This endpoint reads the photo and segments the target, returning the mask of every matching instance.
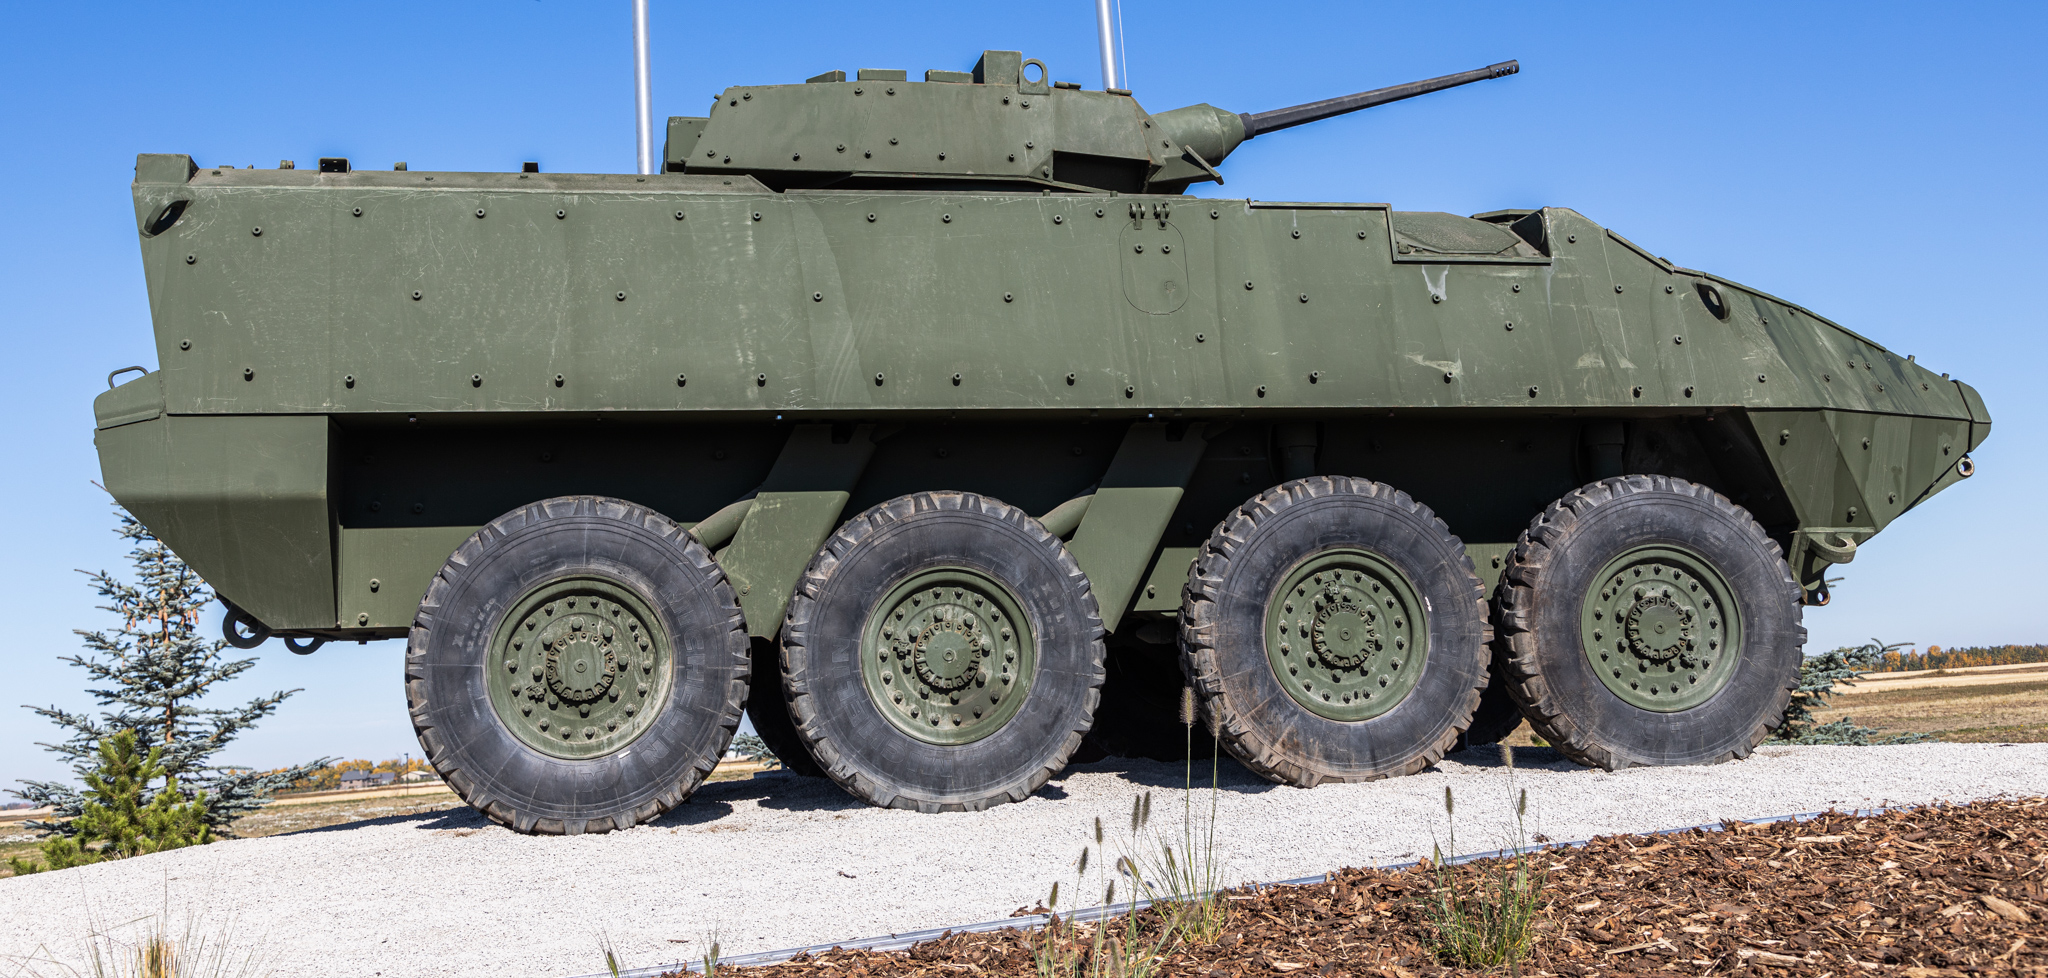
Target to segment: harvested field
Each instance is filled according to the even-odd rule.
[[[437,785],[429,789],[406,789],[402,794],[378,791],[322,793],[324,798],[286,797],[234,821],[233,828],[238,838],[253,839],[395,816],[413,816],[467,807],[451,791]],[[6,861],[12,856],[32,860],[39,859],[39,847],[45,835],[16,824],[0,829],[0,880],[15,875]]]
[[[258,838],[393,816],[413,816],[465,807],[458,797],[446,788],[378,798],[374,792],[363,792],[372,797],[334,797],[315,800],[286,798],[236,820],[232,827],[239,838]]]
[[[1925,733],[1938,740],[1961,743],[2048,742],[2048,672],[2036,671],[2002,675],[1996,673],[1886,681],[1862,680],[1845,695],[1834,699],[1827,710],[1815,712],[1818,723],[1848,718],[1860,725],[1892,733]],[[1937,679],[1955,680],[1944,684]]]
[[[1898,811],[1865,818],[1847,814],[1654,836],[1608,836],[1579,847],[1535,852],[1525,861],[1546,880],[1525,974],[1578,976],[1682,973],[1901,974],[1911,977],[2048,974],[2048,799],[2034,798]],[[1440,964],[1425,903],[1440,884],[1432,870],[1420,866],[1398,871],[1346,869],[1320,884],[1233,891],[1224,898],[1230,917],[1220,939],[1203,945],[1167,939],[1156,975],[1195,978],[1333,974],[1402,977],[1468,973]],[[898,952],[832,950],[778,965],[728,970],[755,978],[919,978],[962,974],[1033,975],[1049,941],[1064,941],[1086,961],[1098,946],[1093,925],[1056,930],[955,935]],[[1147,952],[1161,943],[1163,919],[1144,909],[1134,932],[1124,920],[1103,924],[1113,944],[1132,933]],[[1495,878],[1501,860],[1481,860],[1451,871],[1452,885],[1476,890]]]
[[[288,805],[317,804],[340,800],[380,799],[416,797],[449,792],[445,784],[436,780],[417,783],[366,789],[347,789],[283,792],[272,796],[271,806]]]
[[[1963,667],[1950,669],[1868,673],[1852,686],[1839,687],[1837,692],[1844,695],[1857,695],[1871,692],[1931,686],[1962,687],[1976,685],[1992,685],[2015,682],[2048,682],[2048,662],[1993,666]]]
[[[17,824],[0,829],[0,878],[4,878],[12,875],[12,871],[7,861],[12,858],[29,858],[37,853],[42,834],[21,827]]]
[[[728,956],[999,919],[1041,900],[1054,880],[1073,880],[1072,863],[1098,815],[1115,826],[1140,792],[1156,793],[1154,824],[1178,823],[1183,768],[1154,762],[1107,761],[1071,768],[1031,799],[982,812],[929,815],[865,807],[827,782],[776,773],[704,786],[689,803],[651,825],[606,836],[526,837],[496,827],[465,808],[384,817],[0,881],[0,965],[41,953],[84,971],[78,950],[91,921],[195,920],[204,931],[233,916],[240,939],[265,948],[277,971],[294,975],[550,978],[603,971],[601,939],[608,938],[630,968],[695,960],[715,930]],[[1529,832],[1572,839],[1816,810],[2048,794],[2048,745],[1929,744],[1870,748],[1767,748],[1739,764],[1604,772],[1579,767],[1540,747],[1518,750],[1516,783],[1530,792]],[[1442,793],[1457,791],[1459,846],[1470,851],[1500,845],[1511,818],[1507,779],[1495,751],[1454,754],[1433,770],[1403,778],[1303,790],[1273,786],[1226,762],[1221,770],[1219,837],[1228,882],[1278,880],[1420,858],[1446,836]]]
[[[1823,724],[1843,719],[1890,734],[1921,733],[1940,741],[1959,743],[2048,743],[2048,663],[1921,672],[1872,673],[1852,685],[1838,686],[1829,709],[1816,711],[1816,722]],[[1503,741],[1515,746],[1534,746],[1537,742],[1530,727],[1523,722]]]

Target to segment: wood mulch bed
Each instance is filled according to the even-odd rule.
[[[1832,813],[1806,821],[1728,825],[1724,830],[1600,838],[1583,847],[1546,850],[1529,858],[1547,875],[1532,954],[1517,970],[1524,975],[1729,974],[1831,976],[2048,975],[2048,799],[2034,798],[1915,809],[1863,817]],[[1168,977],[1364,975],[1406,978],[1470,973],[1437,962],[1423,901],[1435,881],[1429,869],[1340,871],[1328,883],[1231,891],[1229,928],[1210,946],[1172,946],[1152,973]],[[901,953],[837,949],[774,965],[732,970],[753,978],[834,978],[1037,974],[1032,948],[1044,932],[1005,931],[949,935]],[[1455,870],[1468,883],[1492,877],[1494,861],[1479,861]],[[1157,918],[1145,911],[1140,928],[1156,926]]]

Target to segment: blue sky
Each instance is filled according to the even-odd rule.
[[[1228,160],[1224,194],[1274,200],[1364,200],[1461,213],[1540,205],[1569,205],[1657,253],[1794,300],[1981,390],[1998,422],[1975,477],[1897,523],[1860,553],[1830,607],[1808,611],[1811,650],[1877,637],[1949,645],[2047,641],[2026,543],[2048,526],[2040,496],[2044,407],[2041,220],[2048,106],[2036,63],[2048,9],[2038,4],[1374,4],[1123,0],[1130,87],[1153,112],[1199,101],[1248,112],[1520,58],[1523,74],[1254,140]],[[9,626],[0,708],[0,783],[62,773],[32,742],[54,731],[15,702],[85,707],[80,672],[56,661],[78,648],[70,629],[106,625],[76,568],[118,568],[121,558],[91,445],[91,400],[111,368],[155,362],[128,190],[136,152],[187,152],[203,162],[267,166],[339,154],[367,167],[507,171],[534,159],[550,172],[630,172],[633,156],[629,4],[504,0],[421,4],[6,4],[0,17],[11,51],[0,67],[0,185],[11,189],[0,211],[0,415],[8,461],[0,470],[0,586]],[[832,68],[969,68],[983,48],[1019,49],[1050,64],[1054,78],[1099,87],[1090,0],[1022,6],[951,2],[698,4],[652,0],[656,115],[699,114],[724,85],[793,82]],[[236,693],[306,688],[226,757],[266,767],[323,755],[386,757],[415,752],[400,684],[401,642],[291,656],[271,645]]]

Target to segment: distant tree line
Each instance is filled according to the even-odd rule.
[[[1934,644],[1921,653],[1909,650],[1887,651],[1873,672],[1893,672],[2038,663],[2048,662],[2048,645],[2012,645],[1947,649]]]

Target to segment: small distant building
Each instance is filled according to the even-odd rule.
[[[361,770],[345,772],[340,779],[340,788],[345,789],[362,789],[385,786],[394,783],[396,776],[393,772],[361,771]]]

